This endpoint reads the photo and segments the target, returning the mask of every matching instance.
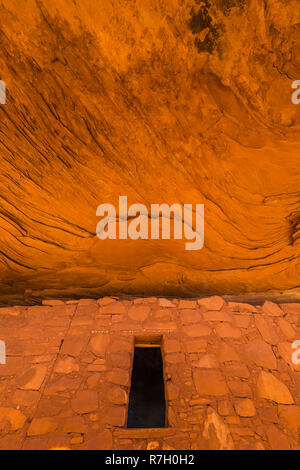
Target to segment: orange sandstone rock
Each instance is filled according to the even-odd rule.
[[[274,376],[273,374],[262,371],[259,376],[257,382],[257,387],[259,396],[266,399],[271,400],[277,403],[286,404],[293,404],[294,402],[293,398],[287,386]]]
[[[133,306],[129,309],[128,314],[131,319],[137,321],[141,321],[146,320],[150,312],[150,307],[148,306],[141,305],[139,306]]]
[[[270,443],[270,446],[272,450],[289,450],[290,448],[290,444],[288,439],[286,435],[273,425],[272,425],[267,428],[267,436]]]
[[[298,433],[300,429],[300,406],[292,405],[294,406],[280,405],[279,405],[278,409],[280,420],[281,418],[284,423],[290,430],[292,432],[297,436]]]
[[[185,334],[190,337],[197,337],[206,336],[210,335],[211,331],[211,328],[203,323],[199,323],[192,325],[188,326],[184,326],[183,329],[184,334]]]
[[[79,390],[76,394],[76,396],[72,399],[71,404],[72,408],[76,413],[81,414],[88,413],[94,411],[98,409],[98,396],[96,391],[90,390]]]
[[[263,311],[267,313],[268,315],[273,316],[281,316],[283,315],[283,311],[281,309],[278,305],[274,303],[269,301],[265,301],[262,307]]]
[[[2,214],[0,229],[1,303],[6,304],[27,303],[49,297],[67,299],[134,294],[187,297],[249,293],[268,293],[269,298],[291,298],[299,284],[299,134],[300,108],[291,101],[291,82],[299,78],[299,16],[293,0],[282,2],[270,0],[265,13],[260,2],[191,2],[175,0],[154,6],[153,2],[115,0],[104,4],[90,0],[75,3],[67,0],[4,3],[1,12],[5,22],[1,43],[0,71],[7,88],[7,103],[1,107],[1,136],[0,187]],[[184,240],[153,240],[133,239],[101,240],[96,238],[96,209],[101,202],[116,205],[119,194],[127,195],[129,204],[138,203],[201,203],[205,204],[205,244],[200,251],[186,252]],[[221,310],[224,299],[199,300],[203,308]],[[109,302],[99,308],[109,314],[117,314]]]
[[[20,411],[16,409],[8,407],[0,407],[0,430],[1,432],[5,430],[10,431],[10,430],[15,431],[22,428],[24,424],[26,421],[26,416]]]
[[[224,378],[222,374],[217,370],[194,370],[193,377],[194,381],[197,392],[202,395],[220,396],[225,395],[229,392]]]
[[[53,433],[55,432],[57,428],[57,424],[54,418],[36,418],[32,420],[32,421],[27,432],[28,437],[29,436],[35,436],[49,433]]]
[[[198,302],[199,305],[207,310],[212,310],[210,311],[217,310],[221,310],[225,303],[223,298],[216,296],[211,296],[213,297],[199,299]]]
[[[19,380],[20,384],[20,388],[24,389],[25,390],[39,390],[45,378],[47,371],[47,367],[43,365],[36,365],[38,366],[32,368],[26,372],[25,373]]]
[[[276,369],[277,365],[277,361],[275,356],[270,345],[264,341],[258,339],[247,343],[244,347],[244,351],[247,362],[252,361],[257,365],[267,369]]]
[[[247,398],[243,398],[235,401],[235,404],[234,404],[237,414],[242,417],[251,417],[255,416],[256,413],[255,408],[253,401]]]
[[[91,337],[90,344],[90,348],[93,353],[98,356],[104,356],[108,344],[110,340],[110,338],[108,334],[102,333],[104,334],[96,334]]]

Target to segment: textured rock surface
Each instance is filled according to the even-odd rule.
[[[300,107],[291,103],[291,82],[300,78],[300,13],[298,0],[227,0],[214,2],[193,0],[144,1],[106,0],[101,1],[41,0],[2,0],[1,4],[0,61],[1,77],[7,84],[7,104],[0,107],[0,291],[2,303],[23,304],[36,299],[56,297],[69,298],[118,293],[195,296],[203,293],[239,294],[243,292],[267,292],[276,295],[284,289],[290,297],[299,286],[300,174],[299,169]],[[184,241],[99,241],[95,235],[97,205],[106,202],[116,205],[120,194],[127,195],[129,203],[205,203],[205,247],[197,252],[185,252]]]
[[[300,435],[300,372],[291,361],[292,345],[300,330],[300,303],[293,305],[293,313],[283,313],[284,320],[296,333],[287,341],[281,326],[282,317],[275,316],[273,326],[280,343],[269,345],[256,325],[254,316],[258,314],[265,319],[270,317],[261,306],[249,319],[248,326],[237,326],[241,335],[227,336],[220,335],[219,325],[235,324],[244,304],[223,302],[221,311],[208,311],[202,304],[211,305],[217,299],[205,299],[205,303],[183,304],[176,299],[138,299],[122,301],[106,298],[104,303],[113,313],[102,313],[102,300],[98,302],[92,300],[73,304],[73,316],[68,316],[68,305],[41,306],[36,315],[32,315],[32,307],[19,307],[20,316],[11,316],[6,309],[0,309],[1,337],[7,343],[7,365],[0,365],[0,449],[47,449],[55,447],[66,447],[74,449],[167,449],[299,449]],[[135,336],[145,336],[162,337],[162,353],[164,365],[167,427],[152,429],[129,429],[125,427]],[[194,313],[196,321],[192,326],[206,326],[205,334],[194,340],[186,331],[182,321],[182,312]],[[172,316],[172,330],[168,318],[161,318],[158,327],[156,318],[163,303]],[[58,315],[68,317],[66,325],[54,325],[50,321]],[[142,306],[147,317],[137,319],[132,328],[128,326],[135,311],[139,318]],[[116,305],[123,313],[115,316]],[[67,350],[73,341],[76,346],[73,350]],[[84,303],[86,316],[81,316]],[[259,362],[255,347],[262,357]],[[224,315],[216,320],[215,313]],[[153,328],[144,329],[151,323]]]

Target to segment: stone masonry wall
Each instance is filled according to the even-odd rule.
[[[300,338],[300,303],[278,304],[267,301],[261,306],[229,302],[219,297],[189,300],[154,298],[127,300],[106,297],[98,300],[86,299],[78,301],[47,301],[41,306],[2,308],[0,312],[0,339],[6,343],[6,365],[0,363],[0,449],[47,449],[61,447],[78,449],[299,449],[300,413],[300,366],[292,363],[293,341]],[[126,429],[126,418],[135,335],[161,335],[167,406],[167,427],[159,429]]]

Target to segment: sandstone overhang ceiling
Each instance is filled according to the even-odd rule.
[[[298,0],[135,0],[51,0],[1,0],[0,5],[0,78],[7,84],[7,103],[0,108],[0,303],[24,303],[51,296],[68,298],[112,294],[197,296],[217,293],[235,295],[254,292],[287,292],[297,296],[300,285],[300,106],[291,103],[292,82],[300,78],[300,10]],[[96,207],[102,203],[117,204],[119,195],[127,195],[130,203],[203,203],[205,207],[205,244],[203,250],[187,252],[182,240],[99,240],[96,236]]]

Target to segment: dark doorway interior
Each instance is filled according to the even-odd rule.
[[[165,398],[163,372],[163,365],[161,351],[160,347],[135,347],[134,356],[129,403],[127,425],[128,428],[148,428],[165,427]]]

